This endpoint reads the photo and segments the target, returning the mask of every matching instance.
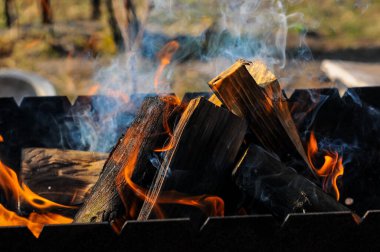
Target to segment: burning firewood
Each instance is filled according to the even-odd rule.
[[[44,148],[27,148],[22,150],[22,156],[21,179],[27,185],[36,193],[50,200],[66,205],[75,205],[83,203],[84,199],[98,179],[101,171],[108,156],[108,153],[102,153],[72,150],[64,150]]]
[[[164,194],[160,195],[161,191],[173,190],[190,195],[199,195],[203,194],[223,196],[229,183],[234,161],[242,144],[246,131],[247,126],[245,120],[234,115],[224,108],[220,108],[203,98],[192,99],[175,129],[171,142],[172,147],[166,154],[141,210],[138,219],[143,220],[148,219],[155,203],[160,202],[170,203],[170,200],[166,199]],[[173,198],[171,203],[176,203]],[[179,198],[178,201],[185,200]]]
[[[279,84],[275,76],[260,62],[251,62],[243,60],[238,60],[234,65],[209,82],[209,85],[220,100],[227,108],[237,115],[247,119],[249,128],[252,132],[260,144],[267,150],[276,154],[284,161],[289,161],[290,157],[300,156],[306,163],[314,175],[314,173],[310,166],[304,149],[296,128],[289,111],[287,102],[283,95]]]
[[[282,218],[286,217],[290,213],[301,212],[318,212],[351,211],[329,195],[323,192],[322,189],[309,180],[300,175],[293,169],[284,165],[278,158],[257,145],[251,145],[245,153],[234,171],[234,175],[236,183],[243,192],[249,197],[246,198],[257,204],[252,204],[253,206],[261,204],[268,208],[275,216]]]
[[[137,197],[141,195],[140,186],[136,184],[142,184],[148,175],[149,168],[155,169],[152,164],[151,160],[155,149],[159,145],[159,141],[162,137],[163,127],[163,115],[168,105],[162,98],[156,97],[148,97],[144,102],[134,121],[125,134],[118,142],[105,164],[99,179],[75,217],[75,222],[94,222],[111,221],[119,217],[123,216],[127,213],[131,215],[132,209],[135,206],[129,201],[131,209],[125,209],[126,202],[120,195],[126,198],[131,197],[134,191]]]

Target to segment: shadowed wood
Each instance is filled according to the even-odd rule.
[[[245,137],[247,126],[246,121],[236,116],[227,110],[219,107],[203,98],[198,98],[191,101],[182,115],[175,129],[173,138],[171,140],[172,148],[166,153],[163,161],[141,209],[138,220],[148,220],[155,203],[160,201],[159,196],[162,190],[173,190],[190,195],[199,195],[203,194],[224,196],[224,189],[227,192],[234,161]]]
[[[138,184],[141,184],[148,168],[152,166],[150,159],[155,149],[158,145],[162,132],[164,132],[162,119],[164,110],[167,105],[163,100],[157,97],[150,97],[145,99],[134,121],[125,134],[119,141],[105,164],[101,176],[75,217],[74,221],[83,223],[90,222],[112,221],[122,219],[129,219],[134,217],[125,215],[132,215],[125,205],[132,202],[125,202],[132,193],[130,187],[127,186],[124,176],[126,169],[132,169],[133,172],[132,181]],[[121,198],[119,192],[124,196]]]
[[[290,113],[286,99],[283,95],[279,84],[276,78],[266,67],[263,63],[257,61],[253,62],[242,60],[238,60],[235,64],[208,83],[210,87],[226,107],[237,115],[246,118],[250,129],[262,146],[266,149],[279,155],[283,161],[287,161],[291,159],[290,157],[299,156],[304,160],[312,173],[314,173],[310,167],[308,160],[297,130]]]
[[[99,175],[108,156],[108,153],[102,153],[71,150],[66,150],[42,148],[27,148],[22,150],[22,157],[21,178],[34,192],[55,202],[66,205],[72,205],[81,204],[92,187],[98,179]]]
[[[255,145],[251,145],[244,154],[234,171],[234,176],[236,183],[240,189],[245,195],[246,205],[256,207],[261,204],[268,208],[276,217],[285,218],[289,213],[350,211],[349,209],[324,192],[314,183],[300,175],[293,169],[282,164],[280,160],[267,151],[260,147]],[[251,209],[247,209],[249,213]],[[354,215],[355,218],[359,217]]]

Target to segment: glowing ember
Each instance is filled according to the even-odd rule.
[[[315,136],[313,132],[311,132],[310,138],[308,146],[308,158],[313,170],[315,171],[318,176],[322,178],[322,187],[324,191],[328,192],[333,191],[337,200],[339,200],[340,196],[339,190],[337,185],[337,181],[338,177],[342,176],[344,172],[343,161],[341,156],[340,158],[336,151],[322,151],[325,153],[324,158],[324,163],[320,168],[316,168],[315,163],[315,158],[319,151],[317,141]]]
[[[4,142],[4,139],[2,135],[0,135],[0,142]]]

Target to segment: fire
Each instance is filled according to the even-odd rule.
[[[169,123],[170,116],[171,112],[170,108],[174,105],[178,106],[182,104],[180,100],[177,96],[173,95],[167,95],[169,96],[164,96],[160,98],[166,103],[164,104],[166,104],[163,115],[163,125],[165,132],[168,136],[169,140],[167,145],[161,148],[157,148],[153,151],[158,152],[163,152],[171,150],[174,146],[173,135],[173,131],[170,126]]]
[[[173,40],[169,42],[158,52],[157,57],[159,59],[160,63],[156,71],[154,78],[154,86],[157,94],[159,92],[159,86],[161,85],[160,80],[161,76],[167,65],[169,65],[174,54],[179,48],[179,43]],[[171,112],[169,108],[173,105],[180,105],[181,103],[180,99],[174,95],[169,95],[161,97],[161,98],[167,105],[164,112],[163,117],[163,126],[165,130],[169,137],[169,141],[167,145],[161,148],[158,148],[154,151],[158,152],[162,152],[167,151],[173,148],[173,143],[172,139],[173,135],[172,130],[169,125],[169,117]]]
[[[33,234],[34,236],[38,238],[45,224],[62,224],[71,223],[72,219],[53,213],[45,213],[43,212],[54,207],[61,208],[76,208],[59,204],[44,198],[36,194],[28,187],[23,183],[20,184],[17,176],[15,172],[0,161],[0,186],[8,204],[15,203],[18,205],[21,201],[29,204],[29,205],[43,213],[32,212],[27,218],[20,216],[16,213],[7,209],[0,203],[0,226],[27,226]]]
[[[0,142],[4,142],[4,139],[2,135],[0,135]]]
[[[157,57],[161,63],[156,71],[154,78],[154,86],[157,93],[158,93],[159,89],[159,87],[161,84],[160,80],[161,76],[167,65],[169,65],[174,54],[179,48],[179,44],[178,42],[173,40],[169,42],[158,52]]]
[[[177,204],[197,207],[209,216],[224,216],[224,202],[220,197],[207,195],[193,196],[186,195],[175,191],[171,191],[169,192],[162,192],[159,196],[156,203],[153,207],[153,211],[156,217],[160,219],[165,218],[165,215],[159,204]],[[128,157],[128,161],[122,170],[121,176],[117,178],[116,184],[121,185],[120,179],[123,179],[128,188],[134,193],[132,194],[142,201],[146,201],[151,202],[151,200],[148,196],[148,189],[141,187],[132,181],[132,175],[138,159],[139,151],[142,143],[142,139],[138,138],[133,152]],[[136,200],[136,198],[131,197],[123,192],[121,187],[118,187],[118,191],[126,210],[126,214],[129,218],[136,219],[140,209]],[[129,141],[135,136],[130,129],[125,136],[124,141]],[[113,226],[115,231],[120,231],[122,223],[117,226]],[[118,162],[119,160],[114,160]],[[119,157],[114,158],[118,159]]]
[[[338,188],[337,183],[338,178],[344,174],[344,169],[342,156],[341,158],[336,151],[323,151],[325,152],[323,165],[319,169],[314,165],[315,158],[319,151],[317,141],[314,132],[311,132],[310,138],[308,146],[308,152],[307,152],[310,165],[317,175],[322,178],[322,187],[324,191],[329,192],[332,190],[335,196],[338,201],[340,197],[340,193]]]

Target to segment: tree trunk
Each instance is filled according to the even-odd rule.
[[[52,24],[53,22],[53,13],[52,8],[50,2],[50,0],[40,0],[42,16],[42,23],[45,24]]]
[[[16,12],[15,4],[14,0],[4,0],[4,12],[6,24],[7,27],[10,28],[12,27],[17,17]]]
[[[125,47],[121,31],[118,25],[118,23],[115,16],[115,11],[113,5],[113,0],[106,0],[106,7],[108,14],[108,22],[110,26],[110,28],[112,32],[113,39],[115,44],[118,49],[118,51],[124,51],[125,49]]]
[[[101,14],[101,0],[91,0],[92,9],[92,13],[91,16],[92,20],[98,20],[100,18]]]

